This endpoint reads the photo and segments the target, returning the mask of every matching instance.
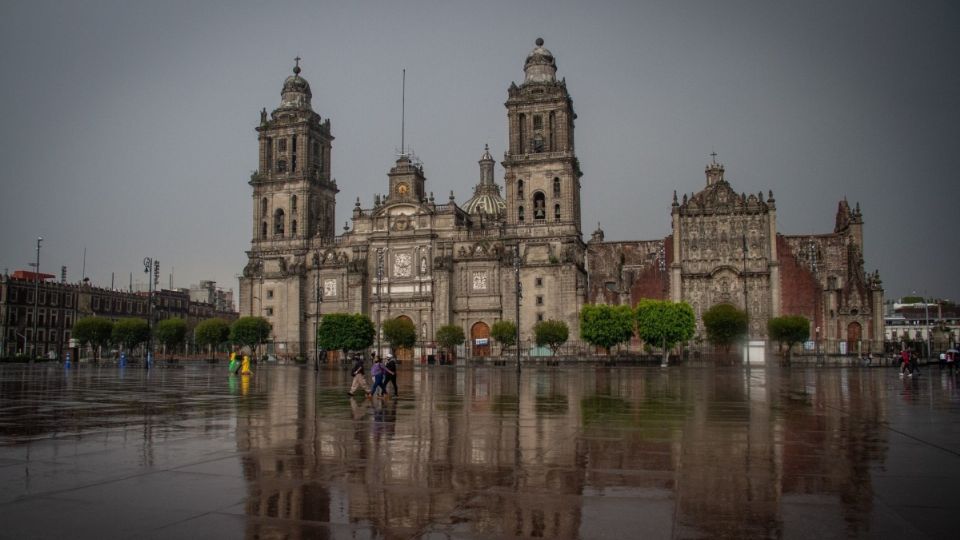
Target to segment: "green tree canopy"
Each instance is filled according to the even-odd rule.
[[[636,311],[638,336],[647,344],[654,347],[662,347],[662,364],[668,364],[670,351],[676,344],[686,342],[693,337],[696,326],[695,316],[690,305],[684,302],[676,302],[646,299],[642,299],[639,303]]]
[[[729,304],[717,304],[703,314],[703,321],[708,340],[715,345],[721,347],[727,355],[733,343],[746,334],[747,330],[747,313]]]
[[[517,331],[516,325],[513,321],[505,320],[501,320],[494,323],[491,329],[491,337],[499,343],[500,347],[500,353],[502,356],[504,348],[512,346],[516,343]]]
[[[780,348],[786,343],[786,349],[785,356],[788,363],[791,357],[791,350],[794,344],[808,340],[810,336],[810,324],[809,320],[802,316],[783,316],[769,319],[767,326],[768,333],[772,339],[777,341]]]
[[[81,346],[88,344],[93,345],[95,358],[98,357],[100,348],[108,345],[111,339],[114,325],[111,320],[104,318],[91,316],[78,319],[75,323],[72,329],[72,336],[80,342]]]
[[[166,346],[168,350],[183,344],[185,340],[187,329],[187,325],[185,320],[174,316],[173,318],[165,319],[158,323],[155,330],[155,335],[159,342]]]
[[[634,312],[629,306],[621,305],[614,306],[604,305],[592,305],[588,304],[583,307],[580,313],[580,328],[581,338],[591,344],[605,349],[608,355],[611,348],[630,339],[633,334],[635,319]]]
[[[127,350],[131,350],[148,340],[150,335],[149,327],[146,320],[138,318],[129,318],[119,320],[113,325],[112,336],[112,341],[123,346]]]
[[[439,345],[450,352],[456,347],[463,344],[465,340],[465,335],[463,330],[460,326],[454,325],[444,325],[437,330],[436,339]]]
[[[545,320],[537,323],[534,327],[534,335],[537,346],[546,346],[550,348],[555,357],[559,349],[567,340],[569,336],[569,328],[565,322],[557,320]]]
[[[252,349],[267,340],[272,330],[272,326],[265,318],[257,316],[247,316],[238,318],[231,326],[229,336],[229,340],[237,345],[250,347]]]
[[[383,337],[391,346],[395,353],[399,349],[409,348],[413,347],[416,342],[417,335],[415,326],[407,317],[400,317],[388,320],[383,323]]]
[[[229,339],[230,325],[226,320],[218,318],[209,318],[198,323],[194,331],[194,339],[198,345],[208,347],[208,350],[218,346],[224,343]]]
[[[342,350],[345,354],[349,351],[366,349],[373,344],[376,333],[374,325],[367,315],[360,314],[332,313],[323,316],[318,329],[318,344],[326,350]]]

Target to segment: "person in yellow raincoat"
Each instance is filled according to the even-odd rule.
[[[230,360],[228,368],[230,374],[236,374],[240,366],[237,360],[235,352],[231,352],[230,356]]]
[[[252,375],[252,372],[250,368],[250,358],[248,355],[244,355],[242,360],[241,371],[241,375]]]

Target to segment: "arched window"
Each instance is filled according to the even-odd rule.
[[[553,152],[556,151],[555,122],[555,112],[551,111],[549,114],[548,133],[549,151]]]
[[[263,198],[261,201],[260,212],[261,217],[265,216],[267,214],[267,210],[268,204],[267,198]]]
[[[519,199],[525,198],[524,197],[524,183],[522,179],[517,180],[517,195]]]
[[[274,236],[283,236],[285,229],[285,215],[283,209],[277,209],[274,214]]]
[[[555,177],[553,180],[553,196],[556,197],[560,197],[561,192],[560,183],[560,179]]]
[[[296,195],[291,196],[291,209],[292,213],[297,211],[297,207],[298,199]]]
[[[281,159],[277,161],[277,172],[280,173],[285,173],[287,169],[286,165],[286,161],[282,159]]]
[[[525,218],[525,214],[524,207],[519,205],[518,210],[518,221],[519,223],[523,223]]]
[[[546,216],[545,213],[545,196],[542,191],[538,191],[534,193],[533,198],[534,205],[533,214],[534,220],[544,220]]]
[[[560,221],[561,217],[561,208],[560,204],[556,204],[554,207],[554,215],[555,221]]]
[[[297,220],[293,219],[291,223],[291,235],[296,237],[297,233]]]
[[[540,153],[544,151],[544,139],[542,134],[538,133],[533,137],[533,152]]]
[[[264,220],[261,225],[261,239],[265,239],[267,237],[268,229],[267,221]]]
[[[522,154],[525,153],[525,144],[526,130],[525,128],[526,118],[524,114],[520,114],[518,117],[518,153]]]

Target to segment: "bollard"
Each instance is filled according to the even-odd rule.
[[[127,363],[127,360],[125,352],[120,353],[119,363],[119,367],[125,367]]]
[[[70,369],[71,367],[71,354],[67,351],[65,358],[65,363],[64,368],[66,369]]]

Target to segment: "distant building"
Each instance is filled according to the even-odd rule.
[[[217,310],[224,311],[233,311],[233,290],[225,290],[216,286],[216,282],[209,280],[202,280],[196,285],[191,285],[188,290],[189,296],[191,301],[205,303],[214,305]]]
[[[892,303],[892,310],[885,316],[885,339],[891,349],[907,348],[922,349],[924,343],[929,341],[932,352],[941,352],[951,347],[957,348],[960,341],[960,307],[950,302],[935,302],[926,303],[921,302],[908,304]]]
[[[28,354],[35,345],[37,356],[53,356],[60,359],[70,346],[72,328],[77,319],[89,316],[105,317],[114,320],[136,317],[146,319],[150,313],[148,293],[95,287],[86,281],[80,285],[53,281],[53,275],[37,274],[18,270],[11,275],[0,275],[0,351],[5,357],[21,353]],[[175,317],[186,319],[190,331],[187,338],[192,340],[192,330],[200,320],[217,317],[231,321],[237,318],[236,311],[219,309],[212,303],[192,301],[188,292],[163,290],[154,293],[154,321]],[[36,326],[36,340],[34,340],[34,326]],[[39,294],[35,301],[35,288]]]

